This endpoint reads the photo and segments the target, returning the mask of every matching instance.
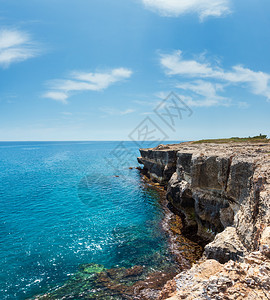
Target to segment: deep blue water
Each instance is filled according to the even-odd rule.
[[[128,168],[137,166],[138,146],[129,141],[124,144],[128,151],[122,152],[122,146],[116,142],[0,142],[0,299],[23,299],[45,291],[64,282],[83,263],[98,263],[108,267],[123,266],[128,267],[138,264],[143,264],[155,269],[157,262],[150,257],[158,254],[161,259],[168,260],[167,239],[160,227],[163,212],[158,200],[158,193],[144,186],[137,170]]]

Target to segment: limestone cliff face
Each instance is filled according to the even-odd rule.
[[[173,173],[175,172],[176,168],[176,152],[172,150],[162,151],[149,149],[149,150],[140,149],[141,155],[142,156],[138,158],[139,163],[144,165],[144,167],[147,171],[149,175],[150,178],[154,181],[156,181],[162,184],[167,184],[170,179]]]
[[[140,149],[141,157],[137,160],[144,165],[144,169],[148,174],[150,178],[167,186],[167,198],[175,210],[184,217],[185,233],[195,233],[209,244],[205,248],[205,257],[217,259],[220,263],[224,263],[230,260],[241,260],[247,253],[258,249],[264,232],[269,232],[270,220],[270,144],[202,144],[182,143],[184,144],[161,146],[153,149]]]

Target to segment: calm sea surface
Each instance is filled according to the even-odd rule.
[[[163,211],[158,201],[159,195],[153,190],[145,188],[136,169],[128,169],[139,165],[135,159],[139,155],[138,146],[131,142],[125,142],[124,147],[117,142],[0,142],[0,299],[23,299],[47,291],[51,288],[64,282],[77,271],[79,265],[83,263],[94,263],[101,264],[108,268],[120,266],[127,267],[142,264],[154,269],[159,267],[160,261],[169,259],[166,236],[160,227]]]

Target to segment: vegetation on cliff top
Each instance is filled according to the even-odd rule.
[[[218,139],[209,139],[201,140],[193,142],[194,144],[209,143],[219,143],[217,144],[227,143],[234,142],[232,143],[250,142],[254,143],[269,142],[270,140],[270,139],[267,138],[267,135],[263,135],[261,134],[258,136],[242,138],[237,137]]]

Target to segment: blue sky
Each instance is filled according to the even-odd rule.
[[[128,140],[132,132],[148,117],[166,133],[167,140],[189,140],[207,138],[256,135],[262,133],[270,135],[269,113],[270,109],[270,2],[265,0],[146,0],[23,0],[0,0],[0,141],[23,140]],[[172,129],[154,111],[172,90],[192,111],[192,116],[184,115],[176,120]]]

